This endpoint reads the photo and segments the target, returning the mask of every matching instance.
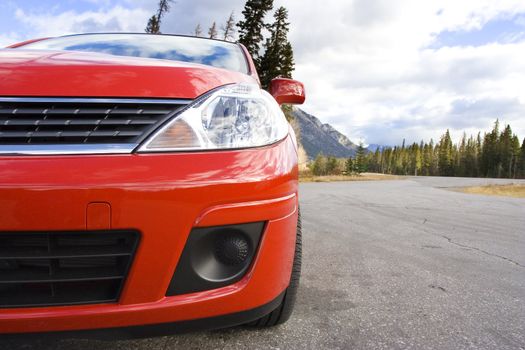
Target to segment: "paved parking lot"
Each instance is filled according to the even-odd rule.
[[[0,348],[55,349],[328,349],[525,349],[525,199],[472,195],[451,191],[451,187],[485,184],[488,180],[428,178],[410,178],[400,181],[302,184],[301,190],[304,236],[303,275],[295,314],[287,324],[270,330],[256,331],[244,328],[150,339],[108,342],[80,340],[61,340],[3,341]]]

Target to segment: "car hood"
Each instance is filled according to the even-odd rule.
[[[193,99],[212,89],[227,84],[244,82],[257,83],[253,77],[245,74],[204,65],[156,59],[116,56],[105,54],[67,51],[50,51],[15,49],[2,49],[0,53],[0,96],[93,97],[117,97],[176,98]]]

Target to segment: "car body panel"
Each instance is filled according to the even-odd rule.
[[[55,51],[26,50],[20,49],[0,49],[0,96],[32,96],[85,97],[164,98],[193,99],[219,86],[236,83],[258,83],[254,76],[199,64],[146,58],[128,57],[96,53]]]
[[[284,291],[289,282],[293,257],[297,216],[297,155],[294,144],[289,135],[285,140],[270,146],[248,150],[170,154],[136,154],[132,155],[0,157],[0,200],[3,209],[0,213],[0,231],[85,230],[87,223],[86,209],[90,203],[108,203],[111,207],[111,229],[138,229],[141,233],[141,241],[119,303],[95,305],[6,309],[0,311],[0,333],[36,332],[116,327],[171,322],[217,316],[251,309],[271,301]],[[229,286],[213,290],[172,297],[164,296],[191,228],[197,226],[240,223],[267,220],[267,224],[260,247],[253,266],[241,281]]]

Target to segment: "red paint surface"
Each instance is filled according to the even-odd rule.
[[[90,203],[87,205],[86,216],[86,230],[107,230],[111,229],[111,207],[109,203]]]
[[[115,327],[177,321],[216,316],[254,308],[272,300],[288,286],[293,258],[297,212],[297,156],[293,142],[289,137],[278,144],[264,148],[238,151],[170,154],[95,156],[0,157],[0,231],[55,230],[84,230],[86,220],[86,206],[94,201],[112,204],[111,225],[113,229],[138,229],[143,235],[119,304],[9,309],[0,310],[0,333],[49,331]],[[243,280],[233,285],[215,290],[168,298],[164,296],[189,233],[197,220],[203,223],[219,225],[269,220],[254,267]]]
[[[283,78],[276,78],[271,81],[270,88],[270,93],[276,100],[280,104],[303,104],[305,101],[305,90],[304,85],[300,82],[291,79]]]

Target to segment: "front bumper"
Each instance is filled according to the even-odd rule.
[[[76,306],[0,309],[0,333],[31,333],[115,328],[174,323],[174,333],[178,323],[206,319],[205,328],[212,328],[250,321],[278,300],[289,284],[293,260],[297,217],[297,155],[293,140],[289,137],[274,145],[257,149],[222,152],[204,152],[173,154],[37,157],[0,157],[0,231],[72,231],[102,229],[135,229],[141,232],[141,241],[118,303]],[[191,228],[245,223],[267,221],[255,261],[242,280],[232,285],[212,290],[170,297],[165,296]],[[86,209],[90,203],[108,203],[111,209],[110,216],[98,216]],[[240,317],[226,321],[223,317],[230,314],[245,315]]]

